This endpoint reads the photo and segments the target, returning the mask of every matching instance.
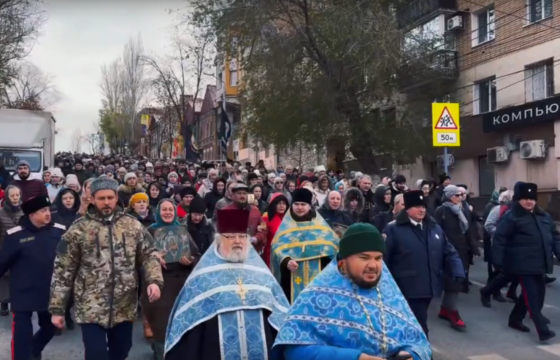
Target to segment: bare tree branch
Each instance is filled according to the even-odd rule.
[[[83,139],[82,136],[80,128],[75,128],[72,133],[71,138],[71,151],[75,153],[80,153],[82,150],[82,145],[81,143]]]
[[[18,66],[9,85],[4,89],[3,94],[0,94],[0,103],[4,103],[6,107],[11,108],[34,110],[44,110],[50,108],[60,100],[60,95],[53,83],[51,76],[42,72],[38,67],[28,62],[21,62]]]
[[[151,92],[155,95],[157,104],[165,109],[161,124],[164,139],[171,145],[174,138],[180,136],[181,125],[186,126],[189,109],[191,111],[190,116],[194,117],[196,109],[196,100],[203,87],[205,77],[204,72],[210,70],[215,53],[213,45],[213,39],[209,32],[189,31],[193,35],[192,39],[188,40],[178,35],[179,31],[173,35],[173,53],[165,58],[159,58],[144,56],[144,62],[153,74],[150,83]],[[188,95],[188,90],[193,90],[194,95]],[[170,158],[172,149],[170,145]]]
[[[104,99],[104,106],[108,109],[113,112],[119,111],[121,109],[123,98],[123,88],[122,67],[122,63],[119,58],[108,65],[101,65],[102,80],[100,86]]]

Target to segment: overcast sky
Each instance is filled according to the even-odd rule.
[[[49,17],[42,30],[42,34],[27,60],[54,77],[54,83],[61,95],[61,100],[51,109],[57,121],[57,129],[59,133],[56,140],[56,151],[69,151],[72,134],[75,128],[81,128],[84,135],[93,132],[101,104],[100,80],[101,76],[100,66],[111,62],[121,56],[125,44],[131,36],[141,33],[145,49],[148,54],[165,54],[169,49],[169,29],[177,18],[169,14],[168,10],[184,7],[185,2],[178,0],[161,0],[157,1],[141,0],[45,0],[46,8]],[[82,151],[87,151],[88,146],[84,145]]]

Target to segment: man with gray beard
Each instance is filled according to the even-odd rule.
[[[289,303],[278,283],[252,245],[247,231],[249,222],[249,212],[243,209],[218,209],[217,213],[217,234],[214,242],[205,253],[190,275],[177,299],[168,324],[165,348],[165,360],[188,360],[267,359],[278,330],[289,308]]]

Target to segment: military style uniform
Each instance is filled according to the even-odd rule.
[[[10,281],[11,309],[13,313],[13,333],[12,360],[19,360],[40,359],[41,353],[53,337],[56,329],[51,321],[51,317],[48,311],[51,278],[57,246],[65,230],[65,226],[57,223],[38,228],[33,225],[26,215],[22,220],[22,225],[11,229],[6,232],[5,242],[0,251],[0,277],[10,270]],[[33,335],[32,314],[37,311],[38,316],[39,330]]]
[[[73,287],[76,324],[81,324],[86,360],[125,360],[132,345],[132,325],[137,316],[137,289],[139,282],[137,268],[144,267],[146,285],[155,284],[163,288],[163,278],[152,237],[137,219],[118,211],[107,220],[98,216],[94,207],[84,217],[76,221],[63,236],[57,251],[51,289],[50,314],[64,316],[67,301]]]

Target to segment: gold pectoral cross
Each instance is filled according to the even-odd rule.
[[[299,285],[300,285],[302,281],[301,277],[297,277],[295,280],[296,284]]]
[[[238,278],[237,283],[238,287],[239,287],[237,291],[236,292],[239,296],[242,302],[245,303],[245,302],[247,291],[244,287],[243,281],[242,278]]]

